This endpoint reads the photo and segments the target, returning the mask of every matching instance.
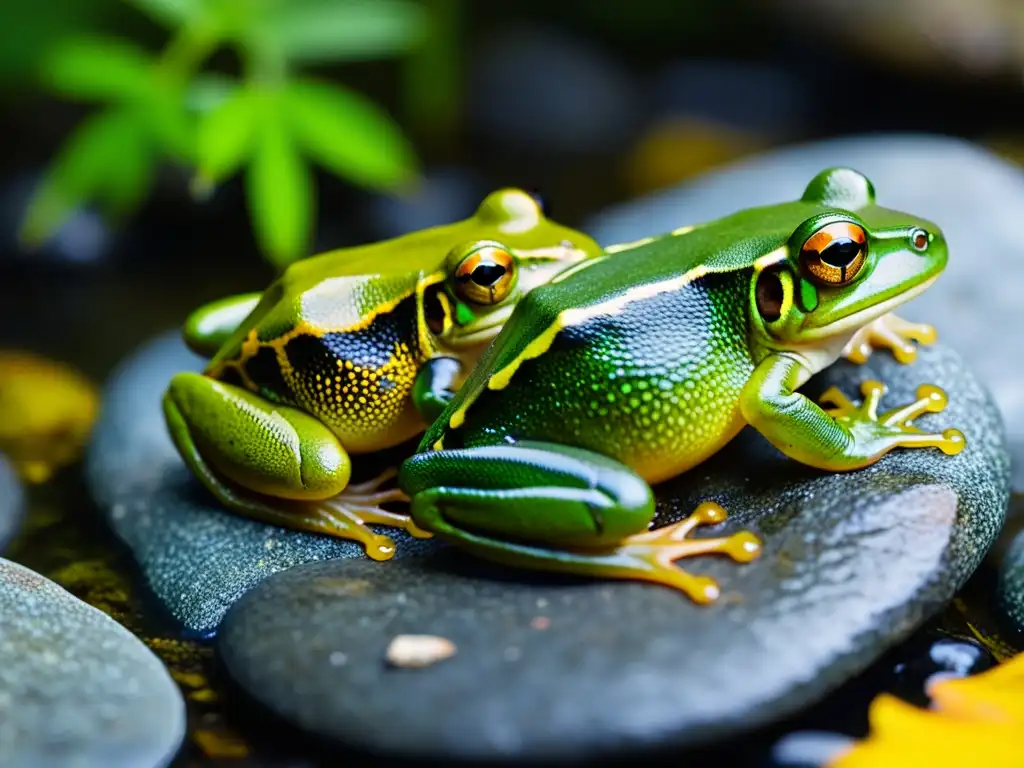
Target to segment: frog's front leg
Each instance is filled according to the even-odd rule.
[[[953,428],[940,434],[926,433],[910,424],[915,418],[925,413],[940,413],[947,404],[946,396],[937,386],[925,385],[919,388],[916,402],[878,415],[877,410],[885,389],[880,382],[868,381],[861,386],[865,399],[860,407],[855,406],[833,387],[821,399],[837,407],[829,413],[795,390],[807,373],[798,360],[786,354],[773,354],[760,363],[746,385],[741,397],[741,408],[744,419],[785,454],[809,466],[832,471],[850,471],[870,465],[896,447],[937,447],[949,456],[959,453],[965,446],[964,434]]]
[[[317,419],[298,409],[275,405],[250,392],[196,373],[180,373],[173,378],[164,399],[165,418],[176,447],[190,469],[216,497],[232,511],[289,528],[324,533],[361,542],[369,556],[380,561],[394,555],[394,542],[388,537],[374,533],[366,524],[373,523],[404,528],[414,536],[427,536],[407,516],[378,508],[383,502],[408,500],[399,489],[379,490],[379,485],[395,471],[362,485],[348,487],[352,462],[337,437]]]
[[[515,444],[419,453],[406,461],[400,470],[399,484],[412,498],[412,517],[420,526],[484,558],[523,568],[566,572],[588,576],[651,581],[678,589],[700,604],[715,600],[720,590],[711,578],[692,575],[672,565],[677,559],[708,554],[725,554],[742,563],[756,558],[761,544],[750,532],[741,532],[725,538],[688,538],[695,527],[724,521],[726,513],[717,504],[705,503],[680,523],[649,531],[655,510],[654,497],[648,484],[624,465],[596,453],[555,444],[522,442]]]
[[[450,357],[436,357],[427,361],[418,373],[413,385],[411,396],[415,407],[427,424],[433,423],[441,414],[454,396],[455,383],[462,370],[462,364],[458,359]]]
[[[263,294],[258,292],[233,296],[218,300],[205,305],[191,313],[186,320],[182,331],[185,344],[195,353],[206,358],[211,358],[221,347],[258,304]]]
[[[932,325],[910,322],[890,313],[878,318],[856,332],[843,350],[842,355],[848,360],[857,364],[865,364],[875,349],[889,349],[897,361],[904,364],[912,363],[917,357],[917,344],[926,345],[934,344],[937,339],[937,332]]]

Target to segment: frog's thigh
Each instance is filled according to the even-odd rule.
[[[350,476],[351,461],[337,437],[318,420],[299,409],[275,405],[248,391],[196,373],[180,373],[173,378],[164,397],[164,410],[172,436],[187,462],[194,448],[201,459],[226,478],[250,490],[280,498],[304,500],[327,499],[345,489]]]
[[[193,352],[207,358],[212,357],[259,303],[262,294],[257,292],[232,296],[204,305],[190,314],[183,327],[183,335],[185,343]]]
[[[423,528],[459,538],[464,529],[546,545],[594,548],[612,546],[628,536],[647,530],[655,512],[653,494],[645,481],[620,463],[588,451],[551,444],[521,442],[514,446],[493,446],[420,453],[404,463],[398,483],[413,498],[412,517]]]

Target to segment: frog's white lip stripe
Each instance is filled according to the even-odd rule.
[[[802,339],[807,340],[830,338],[849,331],[856,330],[921,294],[937,280],[939,276],[937,275],[916,286],[884,302],[864,309],[827,325],[802,331],[800,335]]]

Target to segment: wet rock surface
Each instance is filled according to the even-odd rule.
[[[702,500],[713,499],[729,510],[730,518],[712,536],[750,527],[766,542],[762,558],[747,566],[708,557],[680,562],[681,567],[718,578],[724,593],[716,605],[700,608],[669,589],[637,583],[586,581],[497,567],[432,541],[423,551],[383,564],[355,558],[304,565],[275,575],[245,595],[227,614],[217,644],[228,672],[253,698],[292,723],[337,743],[391,755],[438,759],[586,759],[641,755],[675,747],[706,744],[795,713],[862,671],[944,605],[975,569],[1003,523],[1009,492],[1009,464],[1001,420],[991,399],[952,349],[925,348],[914,366],[899,366],[888,353],[876,353],[865,367],[839,363],[804,387],[812,395],[833,384],[854,397],[861,381],[878,377],[890,386],[882,408],[909,403],[920,383],[937,383],[949,392],[950,408],[917,421],[924,429],[962,428],[969,446],[955,458],[934,450],[896,451],[869,469],[840,475],[817,472],[785,458],[749,429],[717,456],[682,478],[657,487],[661,525],[683,518]],[[451,641],[456,653],[425,667],[405,670],[387,662],[387,649],[399,635],[434,635]]]
[[[23,515],[24,494],[20,482],[11,465],[0,456],[0,552],[13,537],[17,531]]]
[[[104,613],[82,602],[56,584],[22,566],[0,558],[0,706],[0,765],[16,768],[43,766],[74,766],[80,768],[158,768],[169,764],[185,733],[185,706],[177,687],[158,658],[145,645]]]
[[[188,633],[205,636],[214,632],[226,609],[248,589],[274,573],[298,564],[330,558],[362,556],[362,548],[354,542],[280,528],[228,513],[188,471],[170,440],[161,408],[161,396],[174,372],[201,369],[204,361],[187,350],[175,331],[153,341],[127,360],[111,378],[104,392],[104,409],[86,456],[86,475],[90,491],[114,531],[129,546],[152,592]],[[398,545],[397,557],[423,543],[396,530],[385,531]]]
[[[1020,300],[1018,287],[1024,283],[1024,257],[1019,234],[1019,213],[1024,205],[1024,172],[1015,165],[978,146],[956,139],[938,136],[897,134],[842,138],[784,148],[734,163],[676,187],[627,203],[595,216],[583,228],[603,244],[628,241],[729,214],[739,209],[797,199],[810,179],[824,168],[840,165],[852,166],[873,180],[879,204],[932,220],[945,231],[951,257],[945,273],[934,286],[900,310],[901,316],[937,326],[940,340],[958,350],[979,377],[992,392],[1006,422],[1014,465],[1014,488],[1024,490],[1024,399],[1021,395],[1020,374],[1012,350],[1020,349],[1019,330],[1024,324],[1024,304]]]

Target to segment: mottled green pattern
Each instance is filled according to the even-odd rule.
[[[503,391],[485,390],[467,413],[465,425],[446,437],[446,447],[481,445],[500,442],[505,438],[546,440],[586,448],[618,459],[630,466],[644,470],[676,466],[681,460],[691,465],[718,447],[718,439],[738,417],[737,406],[740,391],[754,366],[747,348],[747,300],[751,270],[703,277],[683,287],[625,307],[622,312],[599,317],[559,332],[547,354],[524,363]]]

